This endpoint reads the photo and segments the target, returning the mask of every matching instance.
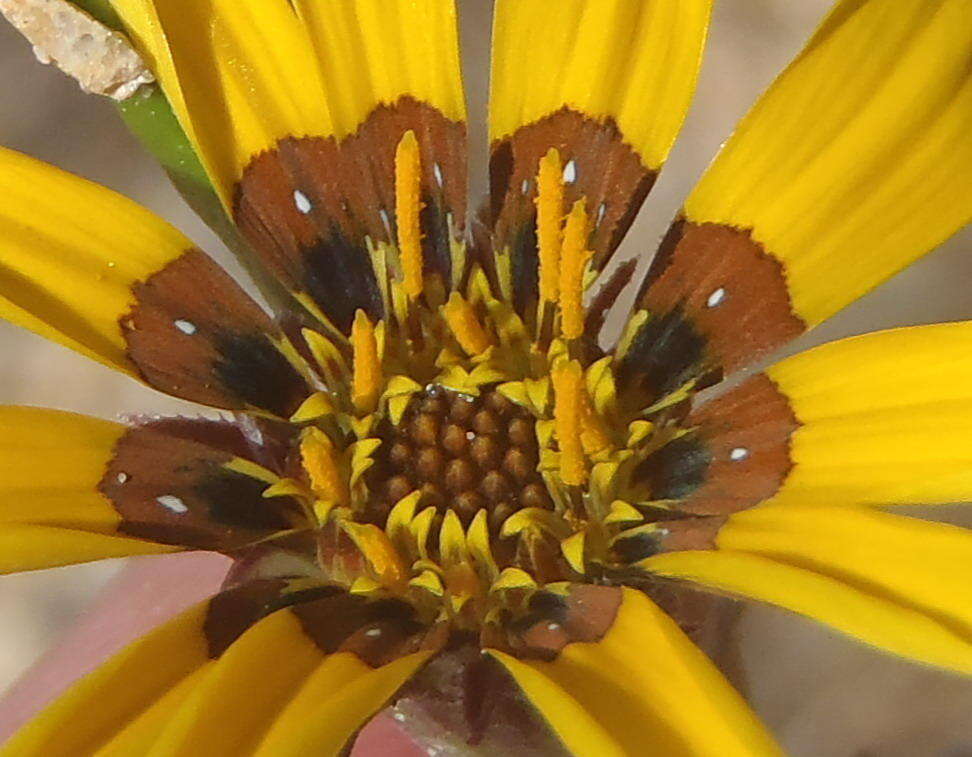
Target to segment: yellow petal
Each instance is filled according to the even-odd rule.
[[[18,732],[0,751],[4,757],[74,757],[92,752],[138,719],[184,680],[205,669],[210,656],[204,629],[210,603],[205,602],[185,612],[127,647],[95,671],[88,674]]]
[[[209,673],[212,663],[202,666],[173,686],[153,704],[120,731],[106,744],[95,752],[96,757],[130,757],[134,754],[147,754],[165,728],[173,714],[205,677]]]
[[[966,0],[842,0],[800,56],[788,67],[745,118],[685,204],[684,213],[671,228],[646,277],[634,316],[646,319],[630,327],[619,378],[630,400],[648,405],[689,382],[738,370],[817,324],[939,244],[972,218],[972,198],[966,190],[972,176],[972,36]]]
[[[593,268],[600,268],[617,246],[647,194],[678,133],[693,94],[711,8],[710,0],[563,0],[553,5],[543,0],[500,0],[495,6],[490,100],[491,186],[494,247],[501,262],[513,258],[512,298],[522,314],[538,299],[538,252],[535,231],[538,166],[553,147],[561,160],[563,195],[568,209],[577,200],[585,200],[587,215],[592,220],[589,247],[593,252]],[[541,218],[540,254],[549,259],[549,238],[556,240],[556,225]],[[556,267],[539,275],[544,300],[555,297]]]
[[[218,266],[175,229],[140,206],[107,189],[10,150],[0,149],[0,191],[4,198],[0,220],[0,315],[104,364],[136,376],[160,390],[198,402],[239,410],[257,407],[288,416],[306,396],[306,386],[278,345],[279,335],[266,315]]]
[[[626,589],[614,623],[600,641],[568,643],[552,662],[519,659],[493,649],[489,652],[511,673],[526,695],[572,753],[581,756],[649,754],[689,755],[775,755],[782,754],[740,697],[699,649],[690,642],[673,620],[638,591]]]
[[[972,29],[965,0],[844,0],[793,64],[779,78],[747,116],[685,204],[689,221],[718,223],[752,230],[752,237],[784,265],[793,311],[810,326],[820,322],[941,242],[972,218],[972,198],[966,190],[972,177],[972,67]]]
[[[0,574],[121,556],[170,552],[179,548],[125,536],[117,531],[123,517],[99,490],[116,444],[126,432],[125,426],[60,411],[8,406],[0,408],[0,567]]]
[[[968,443],[972,429],[972,363],[967,348],[972,338],[972,321],[889,330],[830,343],[783,360],[695,410],[685,423],[696,430],[667,445],[637,470],[656,498],[681,500],[681,506],[696,513],[719,514],[743,509],[771,498],[780,503],[861,505],[957,503],[972,500],[972,451]]]
[[[324,654],[304,632],[299,619],[287,609],[270,615],[253,626],[231,646],[172,716],[163,733],[157,738],[149,752],[152,756],[200,754],[232,756],[251,753],[276,716],[293,697],[310,674],[324,660]]]
[[[412,677],[431,656],[432,652],[417,652],[375,669],[348,661],[341,653],[328,659],[309,679],[255,753],[259,757],[302,757],[309,754],[340,754],[368,719],[381,710],[407,680]]]
[[[794,467],[778,497],[783,501],[815,504],[824,502],[873,504],[962,502],[972,499],[972,453],[968,441],[972,432],[972,360],[967,349],[972,337],[972,321],[892,330],[834,342],[787,359],[767,370],[767,374],[786,397],[801,424],[790,440],[790,454]]]
[[[455,6],[453,0],[422,0],[390,4],[383,0],[344,0],[340,2],[323,2],[319,0],[297,0],[295,4],[315,48],[337,133],[342,136],[353,133],[379,104],[393,104],[404,96],[430,104],[452,121],[465,120],[465,106],[459,58]]]
[[[247,466],[230,452],[190,440],[193,432],[206,439],[210,421],[180,421],[183,438],[164,433],[165,422],[132,428],[72,413],[31,407],[0,406],[0,572],[30,570],[118,556],[170,552],[183,548],[234,549],[297,525],[288,515],[292,504],[280,498],[270,501],[261,498],[268,482],[246,474]]]
[[[902,656],[972,675],[972,650],[968,626],[960,627],[935,612],[922,611],[915,603],[901,603],[889,597],[884,589],[854,575],[842,576],[839,570],[832,571],[837,577],[761,555],[722,550],[673,552],[654,556],[639,563],[643,568],[656,575],[687,580],[722,591],[776,605],[822,622],[871,645]],[[818,529],[807,529],[807,541],[821,538],[820,533],[826,533],[826,520],[820,520]],[[857,536],[862,542],[869,537],[864,531]]]
[[[680,128],[693,93],[710,13],[709,1],[673,2],[669,0],[564,0],[554,9],[542,0],[498,0],[494,22],[490,112],[490,139],[495,142],[511,135],[521,126],[535,122],[568,106],[596,120],[611,119],[648,168],[658,169],[664,161]]]
[[[193,246],[183,235],[145,209],[107,189],[10,150],[0,148],[0,192],[4,198],[0,212],[0,315],[112,367],[135,375],[135,368],[126,354],[127,347],[119,320],[135,305],[133,285],[161,269]]]
[[[255,154],[274,148],[278,140],[288,136],[333,134],[333,125],[322,94],[323,86],[308,35],[287,0],[252,0],[244,4],[227,0],[200,3],[195,0],[111,0],[141,52],[145,54],[226,206],[233,204],[232,189]]]
[[[773,504],[733,515],[719,532],[717,544],[720,549],[753,553],[836,578],[934,618],[966,639],[972,653],[972,532],[962,528],[877,511],[827,506],[813,507]]]

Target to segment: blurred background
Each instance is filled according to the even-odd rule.
[[[737,629],[753,703],[791,753],[808,757],[911,757],[915,756],[972,757],[972,682],[893,659],[770,607],[748,607]],[[71,79],[35,61],[29,45],[7,24],[0,22],[0,142],[117,189],[166,217],[236,273],[239,269],[214,237],[186,208],[159,170],[123,128],[109,101],[83,94]],[[829,5],[829,0],[719,0],[716,9],[698,92],[680,140],[619,256],[641,254],[646,264],[678,206],[738,119],[801,46]],[[199,408],[164,396],[4,322],[0,327],[0,402],[48,406],[116,419],[129,412],[199,414]],[[793,349],[882,327],[972,318],[972,230],[965,230],[933,254],[794,345]],[[105,563],[0,578],[0,689],[5,687],[45,653],[82,614],[121,564]],[[472,143],[480,148],[473,157],[472,180],[484,188],[485,99],[488,77],[490,0],[460,0]],[[968,510],[947,508],[934,511],[936,518],[972,525]]]

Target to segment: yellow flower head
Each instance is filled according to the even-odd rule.
[[[237,559],[232,585],[127,649],[35,719],[8,745],[6,754],[338,755],[373,714],[394,701],[408,723],[411,706],[452,685],[435,705],[457,741],[585,755],[776,755],[778,746],[689,636],[700,629],[691,594],[699,589],[776,603],[903,656],[972,674],[971,537],[961,529],[884,513],[873,506],[972,500],[972,325],[964,323],[896,330],[838,342],[787,359],[718,392],[699,393],[800,335],[942,241],[972,217],[972,28],[967,0],[843,0],[802,53],[760,99],[688,198],[642,280],[621,337],[613,344],[601,327],[635,269],[610,260],[667,158],[690,102],[710,14],[709,0],[497,0],[489,119],[491,195],[475,225],[467,214],[466,122],[452,0],[111,0],[116,22],[160,83],[125,102],[126,118],[152,143],[176,146],[161,158],[256,272],[273,316],[174,228],[118,195],[8,150],[0,153],[0,314],[172,395],[234,412],[232,420],[161,419],[125,426],[46,409],[0,407],[0,570],[12,572],[125,555],[208,549]]]

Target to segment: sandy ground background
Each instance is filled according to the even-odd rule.
[[[794,616],[768,608],[749,608],[738,629],[754,704],[793,754],[820,757],[972,756],[972,683],[882,655]],[[82,94],[71,80],[35,62],[28,45],[5,24],[0,24],[0,144],[16,148],[118,189],[165,216],[217,257],[233,266],[210,232],[188,211],[155,166],[123,128],[107,102]],[[733,125],[784,64],[798,51],[829,3],[824,0],[720,0],[717,7],[698,93],[682,136],[650,199],[621,251],[622,256],[642,254],[646,262],[672,215]],[[0,323],[0,402],[51,406],[112,418],[131,411],[198,413],[197,407],[165,397],[5,323]],[[886,286],[852,306],[793,348],[879,328],[972,317],[972,232],[967,230]],[[46,651],[80,615],[122,563],[117,562],[4,577],[0,582],[0,688],[9,684]],[[490,0],[461,0],[473,143],[483,144]],[[949,508],[934,516],[970,525],[969,510]],[[483,177],[483,154],[474,157],[473,178]]]

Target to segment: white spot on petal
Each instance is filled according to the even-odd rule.
[[[521,192],[522,194],[526,194],[528,193],[530,184],[528,179],[524,179],[521,185]]]
[[[465,435],[466,439],[470,441],[471,441],[476,438],[476,435],[474,431],[467,431]]]
[[[392,233],[390,221],[388,213],[385,209],[379,209],[379,215],[384,226],[390,237]]]
[[[707,307],[712,308],[718,306],[725,300],[726,294],[725,288],[719,287],[710,294],[706,302]]]
[[[563,181],[566,183],[574,183],[577,178],[577,168],[575,160],[570,160],[563,169]]]
[[[128,473],[120,472],[116,476],[116,480],[118,484],[125,484],[129,479]]]
[[[397,711],[395,711],[392,716],[395,720],[399,722],[403,722],[406,720],[406,716],[402,713]]]
[[[444,183],[442,171],[440,165],[436,162],[433,166],[433,171],[436,181],[441,188]]]
[[[174,324],[178,330],[187,335],[192,335],[197,332],[197,328],[195,324],[187,320],[180,319],[175,321]]]
[[[732,461],[740,461],[744,460],[749,457],[750,453],[748,449],[743,447],[736,447],[731,450],[729,456]]]
[[[553,632],[558,632],[561,628],[561,624],[552,621],[547,623],[547,630]]]
[[[299,212],[306,215],[310,212],[313,206],[310,200],[304,193],[299,190],[295,190],[293,194],[295,205]]]
[[[188,508],[181,499],[173,495],[164,495],[156,498],[156,502],[174,513],[181,514],[188,512]]]
[[[376,638],[382,635],[382,630],[379,628],[372,628],[365,631],[364,635],[369,638]]]
[[[597,218],[596,223],[599,224],[603,221],[606,213],[606,203],[602,202],[599,206],[597,214]]]

